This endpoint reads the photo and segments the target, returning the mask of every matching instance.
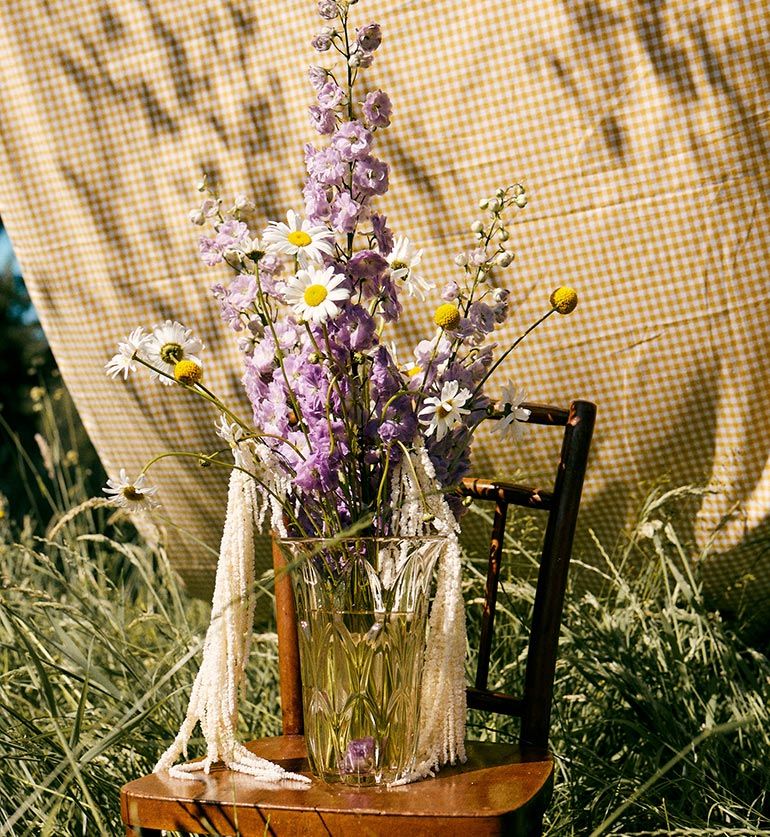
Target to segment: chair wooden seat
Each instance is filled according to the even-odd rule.
[[[526,823],[540,818],[552,791],[553,761],[549,753],[522,752],[517,744],[469,742],[467,763],[442,769],[436,778],[390,789],[360,788],[326,784],[316,779],[306,790],[290,784],[283,787],[260,786],[255,779],[217,767],[201,781],[181,781],[153,774],[126,784],[121,793],[123,818],[127,825],[142,824],[141,834],[163,829],[248,837],[265,834],[354,837],[393,835],[401,837],[430,837],[437,835],[511,835],[528,833]],[[249,749],[262,757],[274,760],[289,770],[310,775],[303,736],[282,736],[249,743]]]
[[[521,718],[519,744],[468,743],[469,760],[464,765],[442,769],[435,778],[392,789],[360,789],[314,781],[308,789],[262,785],[251,777],[216,768],[200,782],[150,775],[125,785],[121,792],[122,813],[128,837],[160,837],[160,829],[248,837],[301,835],[342,837],[439,835],[536,837],[542,833],[543,814],[552,794],[553,761],[547,750],[560,622],[572,545],[595,416],[594,404],[575,400],[568,409],[538,404],[522,404],[529,412],[528,424],[563,428],[562,446],[553,486],[528,487],[487,479],[465,479],[460,491],[469,498],[495,504],[475,679],[467,694],[469,708]],[[519,697],[490,691],[488,681],[506,522],[510,504],[547,513],[527,655],[523,694]],[[284,558],[275,548],[275,594],[283,736],[249,744],[253,751],[294,771],[310,774],[302,734],[304,724],[295,604]]]

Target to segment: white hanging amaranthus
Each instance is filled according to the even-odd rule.
[[[252,754],[237,738],[238,693],[242,686],[252,633],[255,603],[254,574],[254,529],[256,520],[263,516],[268,500],[264,495],[260,498],[255,480],[247,473],[236,467],[230,477],[226,518],[221,543],[212,606],[211,622],[205,638],[202,663],[193,686],[186,717],[173,743],[160,758],[153,772],[167,771],[174,778],[196,778],[190,774],[202,771],[208,773],[214,762],[221,761],[231,770],[252,775],[265,782],[281,782],[310,783],[307,777],[289,772],[275,764]],[[187,759],[187,745],[195,727],[199,722],[208,749],[204,760],[174,765],[182,753]]]
[[[465,615],[461,581],[462,571],[458,523],[438,485],[433,465],[424,446],[420,445],[406,462],[402,460],[393,479],[394,530],[405,536],[440,534],[447,539],[439,561],[435,598],[431,611],[422,680],[421,703],[421,720],[417,766],[411,773],[395,781],[393,785],[405,784],[433,775],[441,765],[466,761],[465,740],[466,698],[464,665],[466,646]]]
[[[254,480],[243,470],[235,469],[231,476],[226,517],[217,571],[211,621],[205,640],[203,660],[192,690],[187,716],[175,740],[156,765],[155,772],[166,770],[176,778],[196,778],[190,774],[208,770],[219,759],[231,770],[250,774],[269,784],[287,781],[310,783],[308,777],[287,772],[278,765],[253,755],[237,739],[237,699],[248,657],[254,610],[253,532],[255,523],[263,522],[269,507],[272,525],[285,535],[280,500],[288,486],[275,480],[276,468],[270,488],[259,490]],[[391,502],[394,510],[393,528],[403,537],[439,534],[447,539],[439,562],[436,593],[431,612],[423,673],[421,726],[416,769],[392,784],[404,784],[433,775],[442,764],[466,761],[464,742],[466,705],[464,666],[466,641],[464,608],[461,585],[461,558],[458,538],[459,526],[436,481],[434,468],[423,445],[412,454],[405,454],[394,473]],[[208,748],[204,760],[175,766],[199,721]],[[236,453],[236,463],[243,469],[243,455]]]

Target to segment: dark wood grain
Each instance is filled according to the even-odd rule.
[[[255,835],[361,837],[397,834],[401,837],[508,835],[536,837],[542,834],[543,813],[552,793],[553,762],[547,748],[558,641],[569,563],[595,417],[595,405],[577,400],[568,409],[528,403],[529,423],[564,428],[561,451],[553,487],[541,488],[477,478],[463,481],[461,492],[480,501],[496,503],[482,621],[479,661],[475,686],[466,690],[470,708],[522,717],[518,745],[468,742],[468,763],[441,769],[436,778],[393,789],[357,789],[315,781],[308,787],[263,785],[253,778],[217,767],[199,781],[175,781],[166,775],[150,775],[125,785],[121,792],[122,815],[129,837],[159,837],[161,829],[224,835]],[[504,559],[503,540],[509,504],[544,511],[548,515],[540,562],[522,698],[487,689],[500,568]],[[293,771],[309,773],[302,730],[302,702],[295,604],[283,554],[274,546],[276,612],[284,736],[251,743],[251,750]]]

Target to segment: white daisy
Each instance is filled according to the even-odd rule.
[[[492,432],[497,433],[503,438],[509,438],[516,442],[521,439],[525,429],[524,422],[528,421],[531,411],[519,405],[526,399],[526,391],[524,387],[518,387],[510,380],[502,389],[502,408],[505,414],[502,418],[498,420],[492,428]]]
[[[118,477],[108,479],[107,485],[103,490],[114,504],[120,507],[134,512],[149,511],[156,507],[160,504],[152,497],[157,491],[157,487],[146,484],[146,478],[142,472],[133,482],[128,477],[125,469],[121,469]]]
[[[459,381],[448,381],[443,384],[441,394],[437,397],[433,396],[425,399],[424,405],[419,414],[419,418],[424,424],[428,424],[426,435],[430,436],[434,431],[439,441],[462,420],[463,416],[470,414],[470,410],[464,407],[473,394],[467,389],[460,389]]]
[[[339,304],[350,298],[350,290],[340,286],[345,280],[345,276],[334,273],[334,267],[329,267],[323,271],[311,268],[307,270],[300,270],[286,284],[285,295],[287,303],[292,306],[300,318],[318,323],[334,317],[339,313]]]
[[[397,236],[391,253],[386,257],[391,269],[393,279],[403,280],[404,287],[410,297],[417,295],[423,302],[426,297],[425,293],[435,288],[434,283],[417,274],[415,270],[421,262],[423,250],[417,250],[406,236]]]
[[[189,360],[201,367],[202,363],[197,356],[204,347],[201,341],[193,336],[191,331],[178,322],[168,320],[161,325],[154,327],[153,331],[143,348],[146,355],[146,361],[158,371],[151,372],[152,376],[164,384],[171,385],[175,383],[174,374],[176,364],[183,360]]]
[[[307,220],[301,220],[293,210],[288,210],[287,215],[287,223],[270,221],[263,234],[263,242],[268,252],[296,256],[301,267],[306,268],[311,262],[320,263],[324,255],[333,255],[335,245],[334,234],[324,226],[314,226]]]
[[[106,373],[114,379],[121,374],[126,380],[130,372],[135,372],[137,368],[135,361],[136,356],[143,356],[143,350],[151,336],[147,334],[141,326],[131,332],[126,339],[118,343],[118,353],[111,358],[105,366]]]

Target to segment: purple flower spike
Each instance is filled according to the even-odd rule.
[[[349,743],[339,768],[341,774],[363,774],[371,772],[374,768],[375,740],[371,737],[363,737],[365,738],[352,739]]]
[[[370,195],[383,195],[388,189],[388,165],[372,156],[366,156],[356,161],[353,173],[353,183],[362,193]]]

